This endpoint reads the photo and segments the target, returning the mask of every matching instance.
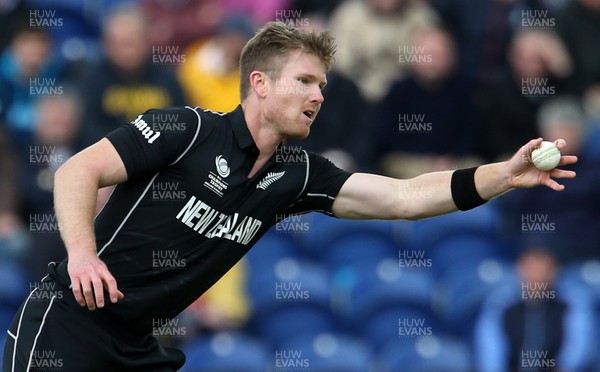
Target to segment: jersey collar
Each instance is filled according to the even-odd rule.
[[[238,105],[236,109],[228,114],[229,121],[230,123],[236,139],[240,148],[243,149],[253,148],[256,149],[256,145],[246,123],[241,105]]]

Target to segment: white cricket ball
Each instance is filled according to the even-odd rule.
[[[552,142],[548,141],[543,141],[540,146],[533,150],[531,154],[531,160],[535,167],[543,171],[548,171],[554,169],[559,163],[561,158],[561,154],[559,150],[556,145]]]

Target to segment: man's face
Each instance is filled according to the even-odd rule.
[[[309,134],[310,128],[319,110],[324,99],[321,90],[326,85],[325,66],[317,56],[296,51],[291,53],[281,69],[279,76],[273,79],[267,77],[267,90],[264,111],[265,118],[282,137],[304,138]]]

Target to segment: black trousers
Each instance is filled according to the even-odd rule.
[[[63,371],[67,372],[92,371],[175,371],[182,367],[185,362],[185,356],[180,350],[162,347],[152,335],[137,335],[128,331],[126,327],[111,320],[102,314],[102,308],[92,312],[76,303],[71,290],[58,284],[53,278],[47,276],[33,289],[16,314],[8,331],[3,358],[3,372],[40,371]]]

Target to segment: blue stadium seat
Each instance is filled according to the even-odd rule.
[[[413,222],[412,229],[408,243],[413,249],[427,249],[433,246],[442,240],[458,234],[470,233],[485,236],[493,239],[498,237],[498,226],[500,226],[500,216],[493,202],[492,202],[471,210],[439,216],[435,218],[421,220]]]
[[[287,258],[298,259],[298,248],[290,237],[282,234],[278,234],[270,230],[258,242],[248,253],[245,257],[247,264],[247,286],[251,296],[255,293],[259,293],[265,291],[263,287],[266,281],[270,280],[274,281],[276,264],[281,260]]]
[[[244,335],[232,333],[219,333],[212,336],[196,339],[181,346],[182,351],[186,354],[186,362],[182,370],[192,372],[264,372],[272,359],[268,348],[262,342]]]
[[[261,316],[274,310],[295,303],[306,303],[329,306],[331,289],[328,271],[319,264],[307,261],[290,258],[281,258],[270,267],[264,269],[260,276],[248,279],[248,291],[253,309],[253,313],[257,316]],[[308,297],[307,301],[304,297]]]
[[[299,237],[302,248],[306,255],[318,259],[323,259],[323,255],[327,252],[332,242],[356,233],[366,232],[376,234],[389,241],[398,243],[404,240],[404,232],[408,223],[407,221],[358,220],[349,220],[333,218],[319,213],[311,213],[306,216],[309,227],[308,233],[300,235]]]
[[[454,372],[469,372],[473,370],[472,361],[472,357],[467,344],[459,340],[443,336],[432,336],[428,337],[420,337],[413,339],[397,339],[389,342],[378,355],[374,370],[381,371],[424,372],[451,371]]]
[[[441,319],[445,324],[447,330],[467,339],[471,337],[476,318],[487,295],[497,288],[516,279],[513,267],[510,263],[493,259],[486,259],[478,262],[466,261],[455,265],[447,269],[438,281],[436,289],[435,302],[441,311]]]
[[[330,372],[334,371],[353,372],[366,372],[370,371],[372,357],[371,352],[365,344],[358,340],[340,334],[324,333],[314,336],[301,336],[293,339],[281,346],[281,348],[276,350],[277,356],[273,369],[277,370],[277,367],[288,365],[297,364],[298,368],[286,370],[299,370],[303,369],[316,372]]]
[[[288,258],[284,258],[277,262],[270,270],[266,270],[259,280],[249,282],[248,286],[252,309],[252,313],[248,326],[259,335],[267,339],[273,344],[279,344],[295,334],[305,331],[314,333],[333,329],[335,322],[331,310],[331,285],[328,271],[320,265],[315,263]]]
[[[355,273],[354,284],[344,287],[338,284],[334,292],[335,308],[350,329],[359,334],[367,332],[363,327],[377,327],[376,323],[368,325],[374,319],[386,312],[401,308],[411,308],[426,314],[431,314],[432,302],[432,294],[434,286],[433,278],[429,273],[427,268],[419,269],[400,268],[396,259],[387,259],[379,262],[377,266],[367,271]],[[391,334],[397,331],[396,320],[387,332],[376,337],[374,342],[379,343]]]
[[[0,305],[9,306],[13,307],[15,312],[23,300],[27,297],[29,290],[29,282],[28,277],[24,269],[16,263],[8,260],[0,260]]]
[[[361,322],[356,322],[359,326],[359,336],[368,343],[375,352],[381,350],[383,346],[392,340],[400,338],[407,339],[413,339],[419,336],[427,336],[440,333],[439,321],[432,313],[419,308],[408,306],[391,306],[376,310],[368,319]]]
[[[588,290],[594,296],[594,300],[599,308],[600,306],[600,260],[589,260],[571,263],[561,269],[558,279],[558,285],[565,288],[563,289],[568,292],[571,286],[577,287],[582,286]]]
[[[488,236],[472,233],[459,233],[439,240],[426,252],[428,257],[432,259],[432,266],[438,274],[442,273],[448,268],[460,263],[469,262],[480,262],[486,259],[500,259],[504,256],[500,252],[499,244]]]
[[[324,262],[333,270],[343,267],[370,267],[374,268],[381,260],[388,258],[396,258],[398,254],[398,245],[387,236],[379,232],[367,231],[361,232],[353,232],[334,240],[323,250],[322,255]]]
[[[253,324],[259,337],[273,347],[279,347],[286,342],[300,336],[313,336],[325,332],[334,332],[340,329],[333,314],[329,309],[309,304],[292,304],[287,307],[278,309],[261,318],[255,318]]]
[[[3,364],[3,352],[5,346],[6,340],[8,336],[5,330],[4,332],[0,333],[0,349],[2,352],[0,352],[0,366],[4,365]]]
[[[13,319],[17,311],[12,307],[0,306],[0,333],[5,334]]]

